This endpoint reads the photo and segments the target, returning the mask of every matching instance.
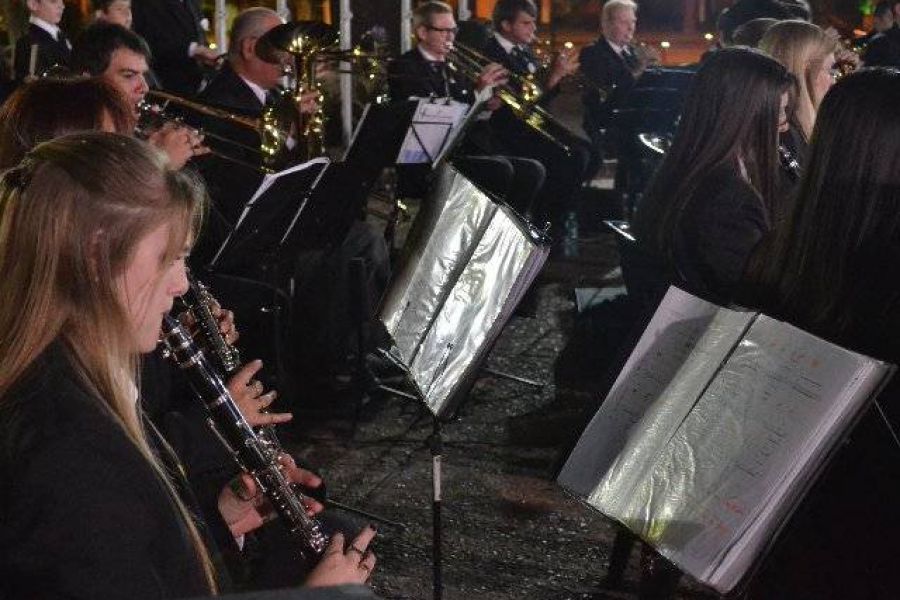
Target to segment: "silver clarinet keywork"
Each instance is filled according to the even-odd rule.
[[[181,298],[195,321],[201,348],[205,351],[222,379],[226,379],[235,374],[241,366],[240,354],[237,348],[227,342],[220,330],[218,320],[213,313],[213,307],[217,302],[208,289],[202,282],[189,275],[189,289]],[[276,432],[274,425],[266,425],[256,428],[257,433],[263,441],[272,447],[273,451],[282,452],[282,446]]]
[[[799,181],[802,175],[802,168],[799,162],[793,154],[784,144],[780,144],[778,148],[780,162],[782,167],[789,173],[793,181]]]
[[[290,532],[299,543],[299,551],[308,559],[318,558],[324,550],[329,538],[324,534],[318,521],[308,515],[303,502],[304,498],[289,481],[284,473],[279,459],[281,454],[261,439],[244,418],[215,368],[194,342],[191,336],[177,320],[167,315],[163,322],[163,341],[170,357],[185,373],[192,387],[204,404],[209,414],[209,422],[216,434],[234,456],[241,468],[251,475],[262,493],[266,496]]]

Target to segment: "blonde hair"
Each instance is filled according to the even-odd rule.
[[[808,140],[814,127],[817,112],[822,99],[815,96],[815,82],[818,72],[826,58],[837,50],[837,43],[816,25],[801,20],[789,20],[779,22],[771,26],[760,41],[759,48],[783,64],[797,79],[796,97],[792,99],[792,124],[799,128],[804,137]]]
[[[2,400],[52,342],[59,340],[86,390],[94,396],[114,424],[118,425],[169,489],[184,518],[212,593],[216,591],[215,580],[209,556],[186,509],[180,502],[148,444],[133,393],[138,385],[138,358],[133,337],[129,313],[122,301],[118,283],[140,240],[160,226],[169,225],[170,237],[166,263],[176,256],[201,218],[204,200],[198,188],[179,174],[168,170],[161,156],[142,142],[124,135],[92,132],[61,137],[33,148],[18,166],[5,173],[0,183],[0,297],[0,396]]]

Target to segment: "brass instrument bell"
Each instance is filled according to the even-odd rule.
[[[324,154],[324,125],[323,98],[319,95],[317,111],[311,115],[300,115],[296,104],[305,93],[318,90],[315,74],[316,59],[318,55],[333,48],[340,39],[336,29],[318,21],[296,21],[279,25],[260,37],[256,44],[255,52],[262,60],[275,64],[284,64],[286,57],[292,57],[295,82],[292,90],[285,92],[279,100],[265,109],[262,117],[263,125],[261,131],[261,149],[269,162],[273,164],[286,146],[287,138],[294,132],[300,140],[298,160],[307,160]]]

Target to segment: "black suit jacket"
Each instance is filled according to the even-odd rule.
[[[39,77],[53,66],[68,66],[70,63],[71,49],[65,38],[59,42],[48,32],[34,24],[29,24],[27,33],[16,42],[14,65],[14,76],[17,81],[22,81],[29,73],[32,46],[37,46],[37,60],[34,75]]]
[[[866,67],[884,66],[887,67],[900,67],[900,26],[896,25],[886,31],[873,36],[871,40],[867,45],[862,55],[862,59]]]
[[[670,284],[678,285],[690,292],[714,302],[727,304],[732,301],[748,260],[757,245],[770,228],[770,217],[759,196],[730,164],[715,169],[700,181],[688,200],[671,235],[671,246],[660,253],[650,250],[654,244],[645,241],[656,232],[655,218],[664,211],[652,197],[646,197],[637,214],[635,227],[642,252],[635,256],[636,268],[643,274],[644,280],[638,286],[637,295],[648,298],[661,296]]]
[[[133,16],[133,29],[145,38],[153,54],[152,66],[155,73],[164,89],[181,94],[194,95],[197,91],[202,79],[202,71],[196,61],[188,55],[190,44],[196,42],[202,45],[205,36],[200,23],[202,16],[197,0],[135,0],[132,4]]]
[[[76,598],[169,598],[208,595],[203,576],[185,526],[165,486],[98,400],[80,383],[62,346],[54,344],[32,367],[29,374],[3,399],[0,414],[0,470],[4,483],[0,491],[0,587],[5,597]]]
[[[213,156],[204,158],[198,162],[198,167],[206,182],[215,207],[232,224],[236,221],[243,207],[261,183],[262,174],[251,168]],[[264,106],[253,92],[226,62],[217,74],[198,97],[201,102],[245,116],[258,117],[262,114]],[[192,124],[199,125],[207,132],[233,140],[248,148],[260,148],[260,137],[255,131],[217,119],[202,116],[192,119]],[[209,137],[206,141],[212,149],[254,165],[260,164],[260,154]]]
[[[581,72],[588,80],[608,93],[607,100],[602,100],[598,91],[592,87],[586,87],[582,97],[584,108],[584,129],[594,140],[599,130],[610,126],[612,111],[619,106],[622,100],[634,85],[636,80],[625,60],[613,50],[605,38],[601,37],[597,41],[581,50],[579,58]]]
[[[414,48],[399,57],[390,63],[388,68],[389,78],[389,88],[391,99],[398,101],[405,100],[412,96],[423,97],[451,97],[456,100],[470,104],[474,101],[474,87],[468,82],[459,77],[444,64],[432,66],[419,50]]]
[[[530,47],[524,47],[517,53],[509,53],[500,45],[495,36],[491,36],[481,50],[486,57],[500,64],[513,73],[524,76],[532,75],[539,78],[538,84],[544,84],[540,79],[540,62]],[[545,105],[552,101],[559,93],[559,87],[545,88],[538,104]]]

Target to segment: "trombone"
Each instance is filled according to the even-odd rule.
[[[574,137],[573,133],[550,113],[538,104],[543,92],[533,77],[509,72],[509,84],[495,87],[495,92],[502,102],[507,105],[516,117],[547,140],[556,145],[567,154],[571,154],[571,146],[565,141]],[[461,44],[455,44],[450,49],[448,67],[473,82],[477,81],[484,68],[493,61],[475,50]]]
[[[260,138],[260,147],[252,147],[226,136],[205,131],[200,132],[206,137],[236,148],[242,152],[259,156],[260,160],[258,165],[220,151],[213,152],[217,157],[266,173],[272,172],[275,160],[286,147],[286,142],[290,132],[289,126],[266,118],[256,118],[238,114],[221,109],[174,94],[158,90],[152,90],[147,93],[147,98],[158,101],[164,106],[171,104],[194,112],[198,114],[225,122],[256,133]],[[143,117],[148,120],[156,119],[179,122],[180,119],[156,110],[152,104],[144,100],[138,107]]]

